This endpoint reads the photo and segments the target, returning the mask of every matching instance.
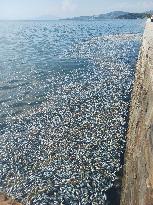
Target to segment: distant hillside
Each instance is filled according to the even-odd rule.
[[[147,18],[148,14],[144,13],[126,13],[128,14],[121,15],[116,18],[118,19],[140,19]]]
[[[117,16],[127,15],[128,13],[129,12],[119,11],[112,11],[114,12],[110,12],[105,14],[101,14],[96,17],[96,18],[109,19],[113,19],[119,17]]]
[[[45,16],[40,16],[33,19],[34,20],[56,20],[60,18],[50,15],[43,15]]]
[[[104,14],[89,16],[82,16],[78,17],[68,18],[65,20],[80,20],[78,21],[87,20],[96,20],[111,19],[141,19],[146,18],[151,14],[153,14],[153,11],[149,11],[142,13],[135,13],[120,11],[115,11],[111,12]]]

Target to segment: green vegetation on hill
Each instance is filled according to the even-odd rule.
[[[65,20],[80,20],[78,21],[87,20],[96,20],[111,19],[142,19],[147,18],[151,16],[152,13],[153,15],[153,11],[146,12],[142,13],[135,13],[120,11],[115,11],[108,13],[104,14],[89,16],[82,16],[78,17],[68,18]]]
[[[117,19],[140,19],[147,18],[148,14],[144,13],[127,13],[129,14],[122,15],[117,17]]]

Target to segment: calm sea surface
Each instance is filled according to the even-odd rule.
[[[106,20],[104,21],[26,21],[0,22],[0,190],[13,196],[27,205],[99,205],[117,203],[115,197],[111,203],[110,194],[107,194],[109,190],[116,186],[116,180],[122,167],[125,144],[125,135],[127,127],[128,110],[130,101],[130,97],[135,71],[135,67],[141,43],[142,34],[144,29],[144,20]]]

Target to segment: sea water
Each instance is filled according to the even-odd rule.
[[[116,181],[123,164],[123,155],[125,148],[125,136],[127,128],[128,113],[137,60],[144,26],[144,20],[106,20],[102,21],[11,21],[0,22],[0,166],[0,190],[7,193],[27,205],[98,205],[118,203],[114,201],[117,196],[111,201],[108,191],[116,186]]]

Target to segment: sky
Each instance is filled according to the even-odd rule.
[[[0,19],[33,19],[39,17],[46,16],[50,16],[62,18],[75,16],[88,15],[93,15],[105,13],[116,10],[128,11],[133,12],[141,12],[151,10],[153,10],[153,0],[0,0]]]

